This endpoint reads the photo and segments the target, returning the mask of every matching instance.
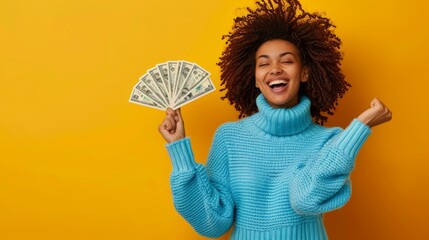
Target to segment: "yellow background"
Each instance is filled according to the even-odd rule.
[[[212,79],[219,90],[219,68],[215,65],[225,45],[220,36],[229,31],[234,17],[241,13],[237,8],[252,5],[252,1],[236,0],[165,0],[60,0],[2,0],[0,8],[0,239],[203,239],[174,211],[169,186],[170,162],[157,128],[165,113],[161,111],[129,103],[128,98],[134,85],[146,70],[164,61],[182,59],[197,63],[212,73]],[[393,110],[393,121],[375,129],[359,154],[353,175],[353,195],[351,201],[343,208],[326,215],[325,221],[330,239],[427,239],[428,191],[428,139],[429,129],[427,110],[429,82],[427,75],[429,31],[429,2],[424,0],[394,1],[378,1],[302,0],[303,6],[308,10],[325,12],[337,26],[337,34],[342,38],[345,55],[343,68],[348,80],[353,86],[342,101],[329,125],[347,126],[350,120],[368,107],[372,97],[378,97]],[[223,122],[235,120],[238,113],[226,102],[219,99],[221,93],[215,92],[187,105],[182,110],[198,161],[204,164],[215,128]]]

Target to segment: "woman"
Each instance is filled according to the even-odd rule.
[[[171,185],[176,209],[200,234],[210,237],[219,237],[235,226],[229,239],[327,239],[322,217],[324,213],[341,207],[349,200],[351,193],[350,176],[357,153],[371,132],[370,128],[391,120],[391,113],[378,98],[371,101],[371,107],[354,119],[346,129],[322,127],[327,120],[323,113],[331,114],[337,103],[350,86],[339,68],[342,55],[339,51],[341,40],[331,31],[334,27],[328,19],[319,15],[305,12],[297,0],[260,0],[255,10],[249,9],[247,15],[236,18],[232,32],[225,36],[228,44],[220,59],[221,79],[226,91],[225,97],[240,113],[241,120],[224,124],[216,130],[206,167],[195,162],[189,139],[185,136],[184,123],[179,110],[168,109],[166,117],[158,129],[168,143],[167,147],[173,166]]]

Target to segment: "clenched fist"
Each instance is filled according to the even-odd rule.
[[[389,121],[392,119],[392,113],[379,99],[375,98],[371,101],[370,108],[366,110],[362,113],[359,115],[357,119],[359,120],[370,127],[373,127]]]
[[[165,140],[169,143],[176,141],[185,137],[185,134],[184,123],[182,118],[180,109],[174,110],[170,108],[169,107],[166,111],[166,116],[163,121],[159,127],[159,131]]]

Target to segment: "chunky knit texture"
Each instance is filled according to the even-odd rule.
[[[310,113],[310,100],[303,95],[300,99],[300,103],[291,109],[272,108],[261,94],[257,99],[258,113],[239,121],[223,124],[216,131],[206,166],[195,163],[189,137],[169,144],[167,148],[173,165],[173,171],[170,179],[174,203],[177,210],[194,228],[198,233],[210,237],[218,237],[224,234],[234,225],[230,239],[260,240],[277,239],[299,240],[314,239],[328,239],[323,223],[322,214],[341,207],[347,202],[351,194],[351,188],[349,176],[353,168],[356,155],[370,133],[370,128],[356,119],[344,130],[337,128],[327,128],[313,123]]]

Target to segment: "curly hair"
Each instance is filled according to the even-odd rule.
[[[247,15],[234,18],[233,30],[222,36],[222,40],[226,40],[226,47],[218,61],[221,71],[221,91],[227,91],[221,99],[228,99],[230,104],[235,106],[235,109],[239,111],[239,118],[249,116],[258,111],[256,104],[256,97],[261,93],[255,85],[255,55],[258,48],[266,41],[276,39],[282,39],[293,43],[298,49],[301,56],[302,65],[308,67],[309,71],[308,81],[300,84],[300,94],[304,94],[311,99],[311,114],[315,122],[323,126],[329,117],[322,115],[323,112],[333,116],[333,111],[338,104],[338,99],[342,97],[351,85],[345,79],[340,67],[343,55],[340,51],[341,40],[334,34],[335,27],[328,18],[322,16],[318,13],[309,13],[305,11],[297,0],[257,0],[255,10],[247,7]]]

